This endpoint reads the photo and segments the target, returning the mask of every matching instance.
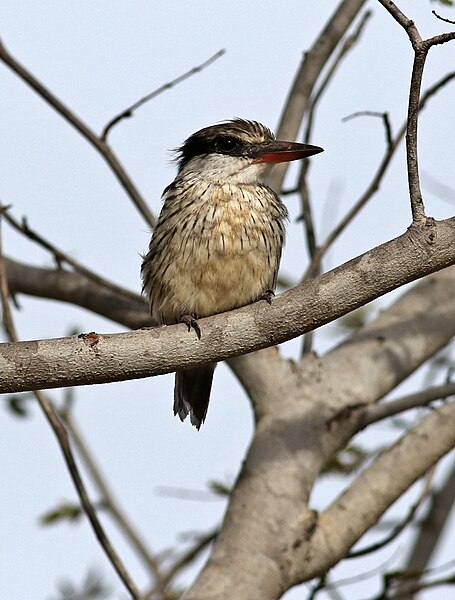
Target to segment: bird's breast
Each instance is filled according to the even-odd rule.
[[[266,187],[249,185],[241,186],[205,184],[185,190],[173,189],[166,198],[143,268],[144,287],[150,298],[154,316],[161,322],[173,323],[184,314],[193,313],[201,317],[225,311],[254,301],[269,289],[274,289],[285,232],[284,227],[287,211],[275,194]]]

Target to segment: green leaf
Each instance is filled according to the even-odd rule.
[[[208,486],[211,492],[212,492],[217,495],[219,495],[225,497],[230,495],[231,491],[231,490],[230,486],[226,484],[219,481],[212,480],[208,482]]]
[[[454,6],[454,0],[432,0],[432,2],[437,2],[442,5],[445,6],[450,6],[450,7]]]
[[[43,514],[40,518],[40,524],[47,526],[47,525],[56,524],[62,521],[66,521],[74,523],[78,521],[83,513],[82,508],[76,504],[68,502],[63,502],[60,504]]]
[[[10,412],[15,416],[21,418],[25,418],[29,416],[29,412],[26,406],[27,399],[26,395],[14,395],[7,398],[7,406]]]

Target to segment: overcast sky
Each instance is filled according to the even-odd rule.
[[[176,174],[170,151],[198,128],[237,116],[258,120],[275,129],[285,99],[301,58],[339,2],[334,0],[316,2],[253,0],[246,2],[200,1],[3,0],[0,7],[1,37],[11,53],[98,133],[110,118],[141,97],[225,48],[227,53],[213,65],[141,108],[134,117],[117,125],[109,141],[154,212],[159,213],[161,192]],[[207,421],[199,433],[187,423],[182,424],[172,416],[172,377],[76,389],[78,420],[115,493],[154,551],[173,546],[179,532],[206,531],[218,523],[224,508],[222,501],[193,501],[164,497],[156,492],[161,486],[205,490],[208,480],[234,481],[252,430],[252,413],[239,385],[223,365],[217,369]],[[9,70],[0,65],[1,203],[12,205],[15,217],[26,215],[32,227],[85,264],[121,284],[139,292],[140,253],[146,249],[149,238],[147,227],[101,158],[75,131]],[[52,433],[37,410],[31,407],[29,420],[14,419],[3,409],[0,420],[1,523],[0,580],[2,600],[51,599],[57,582],[66,576],[81,582],[89,567],[97,567],[117,591],[122,589],[86,523],[40,528],[38,517],[64,499],[76,498]],[[405,119],[412,53],[404,32],[375,1],[368,3],[374,12],[357,47],[351,52],[331,84],[318,111],[312,142],[326,149],[312,161],[310,185],[320,240],[365,190],[385,149],[384,133],[380,120],[363,118],[342,123],[342,118],[359,110],[388,111],[394,132]],[[410,222],[402,147],[377,195],[334,246],[324,265],[328,269],[404,231]],[[452,215],[454,206],[435,194],[426,173],[455,190],[454,87],[453,83],[432,100],[420,120],[420,154],[428,213],[440,219]],[[22,339],[64,336],[74,326],[83,331],[115,332],[122,328],[83,310],[30,298],[19,298],[23,310],[14,312]],[[297,281],[307,262],[296,198],[289,198],[291,221],[282,272]],[[4,251],[12,257],[38,265],[52,265],[51,257],[4,226]],[[447,30],[430,12],[435,5],[426,0],[401,0],[398,5],[414,19],[425,37]],[[432,49],[425,74],[424,89],[454,67],[455,43]],[[147,584],[145,572],[108,521],[108,529],[139,585]],[[327,504],[339,488],[334,477],[316,489],[313,501],[317,509]],[[373,585],[370,580],[354,587],[349,599],[364,598]],[[371,444],[390,439],[393,433],[384,425],[371,434]],[[363,563],[372,569],[393,555],[393,547]],[[320,352],[335,341],[329,329],[316,336]],[[360,566],[351,564],[339,570],[339,578],[354,574]],[[300,342],[286,344],[283,352],[297,357]],[[451,558],[445,549],[439,554],[439,563]],[[62,399],[61,391],[52,391],[51,398]],[[304,597],[294,590],[287,599]],[[399,564],[399,557],[392,560],[390,570]]]

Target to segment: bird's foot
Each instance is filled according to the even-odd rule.
[[[272,300],[275,296],[275,294],[273,290],[267,289],[258,299],[258,301],[263,300],[265,300],[270,306],[272,302]]]
[[[189,331],[193,328],[196,333],[198,339],[201,339],[201,332],[197,319],[197,315],[193,314],[187,314],[189,315],[185,315],[181,316],[179,322],[187,325]]]

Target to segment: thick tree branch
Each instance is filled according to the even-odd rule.
[[[317,547],[318,554],[313,553],[313,538],[318,530],[318,516],[306,506],[316,478],[323,467],[338,449],[344,446],[357,430],[357,423],[363,408],[354,408],[352,403],[373,403],[386,394],[439,349],[455,334],[455,277],[454,269],[446,269],[414,286],[386,311],[350,339],[323,357],[307,354],[298,364],[281,358],[276,349],[272,348],[231,361],[237,368],[236,373],[247,383],[257,417],[256,430],[241,473],[232,492],[227,514],[208,563],[188,595],[188,599],[198,598],[231,600],[235,598],[273,600],[280,597],[295,582],[288,578],[288,566],[300,578],[303,568],[308,579],[322,573],[331,559],[330,546]],[[313,561],[321,560],[319,573],[306,571],[307,559],[301,560],[306,550]]]
[[[135,300],[131,292],[126,295],[119,293],[113,293],[112,287],[108,288],[80,274],[60,269],[47,269],[24,264],[5,258],[5,265],[10,291],[14,295],[20,293],[37,297],[57,300],[70,303],[87,309],[132,329],[151,326],[150,311],[144,300],[138,294]]]
[[[330,321],[404,284],[455,263],[455,247],[453,243],[455,219],[413,226],[403,235],[374,249],[347,263],[278,297],[269,307],[265,302],[201,320],[202,340],[185,333],[182,325],[157,328],[148,331],[98,336],[94,338],[65,338],[0,345],[0,390],[6,392],[126,380],[160,374],[214,360],[222,360],[283,342]]]
[[[308,546],[292,551],[292,559],[288,556],[282,557],[294,563],[290,571],[290,580],[295,584],[309,579],[325,571],[341,560],[352,546],[382,515],[391,505],[398,498],[438,460],[455,446],[455,403],[450,403],[437,410],[433,411],[407,432],[390,448],[379,455],[349,487],[319,518],[317,526]]]

